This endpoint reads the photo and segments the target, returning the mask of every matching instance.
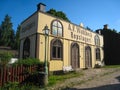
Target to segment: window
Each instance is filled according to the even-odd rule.
[[[95,45],[100,46],[100,40],[98,35],[96,35],[95,38]]]
[[[55,19],[52,23],[52,35],[59,36],[61,36],[62,38],[63,34],[63,27],[60,21],[56,20]]]
[[[98,48],[96,48],[96,60],[98,60],[99,62],[100,58],[100,49]]]
[[[23,59],[28,58],[30,55],[30,39],[28,38],[26,38],[23,45]]]
[[[62,59],[63,53],[63,47],[62,43],[59,39],[55,39],[51,41],[51,59]]]

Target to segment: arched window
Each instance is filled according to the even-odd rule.
[[[98,48],[96,48],[96,60],[99,61],[100,61],[100,49]]]
[[[62,59],[63,55],[63,46],[62,42],[58,39],[55,39],[51,41],[51,59],[57,59],[55,60],[59,59]]]
[[[24,59],[29,57],[30,55],[30,39],[28,38],[26,38],[23,45],[23,57]]]
[[[61,36],[62,38],[63,34],[63,27],[60,21],[56,20],[54,20],[51,25],[52,30],[51,34],[57,36]]]
[[[95,39],[95,45],[100,46],[100,39],[98,35],[96,35],[94,39]]]

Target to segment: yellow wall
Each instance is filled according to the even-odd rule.
[[[22,23],[22,27],[25,27],[30,24],[29,23],[33,22],[36,24],[30,29],[25,32],[23,32],[21,31],[20,37],[21,41],[20,50],[20,57],[22,57],[22,51],[23,43],[26,37],[30,37],[31,43],[32,43],[31,48],[31,56],[34,57],[36,52],[37,55],[36,56],[41,60],[39,61],[44,61],[45,42],[45,38],[43,33],[43,29],[46,24],[50,30],[49,40],[49,44],[46,45],[48,45],[47,52],[48,56],[47,58],[50,64],[50,69],[48,70],[53,71],[62,70],[63,66],[70,66],[71,64],[71,44],[74,42],[78,43],[79,47],[79,50],[80,68],[85,68],[85,46],[89,46],[91,47],[92,57],[92,67],[94,67],[97,62],[95,59],[95,48],[96,48],[94,40],[95,35],[98,35],[100,39],[100,46],[99,46],[101,49],[101,60],[103,60],[103,49],[102,51],[103,45],[103,36],[100,35],[96,33],[86,30],[82,27],[65,21],[46,14],[46,13],[41,12],[37,12],[32,15],[32,16]],[[63,27],[63,37],[56,37],[60,39],[63,44],[63,60],[51,60],[50,55],[50,44],[52,39],[56,38],[55,36],[51,35],[51,22],[56,19],[58,20],[62,23]],[[36,37],[36,32],[37,34],[37,45],[35,45]],[[87,39],[85,40],[81,39],[81,37]],[[37,51],[35,51],[35,47],[37,47]],[[72,33],[74,35],[75,37],[72,37]],[[84,34],[81,33],[85,32],[84,33]],[[80,38],[75,38],[78,37]],[[86,34],[87,32],[87,36]]]

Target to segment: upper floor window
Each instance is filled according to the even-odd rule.
[[[52,27],[52,35],[59,36],[61,36],[62,38],[63,34],[63,27],[60,21],[56,20],[54,20],[51,25]]]
[[[95,45],[100,46],[100,39],[98,35],[96,35],[95,38]]]

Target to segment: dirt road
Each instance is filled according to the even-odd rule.
[[[70,87],[63,90],[120,90],[120,69],[109,69],[109,70],[102,72],[95,76],[91,73],[93,72],[90,73],[95,77],[91,77],[91,79],[89,79],[83,83],[81,84],[73,85],[70,89]],[[87,72],[86,73],[87,75]]]
[[[83,73],[83,76],[71,78],[66,80],[62,83],[59,83],[54,86],[48,88],[45,90],[120,90],[120,68],[107,68],[109,69],[104,68],[100,68],[98,69],[92,69],[82,70],[78,71]]]

